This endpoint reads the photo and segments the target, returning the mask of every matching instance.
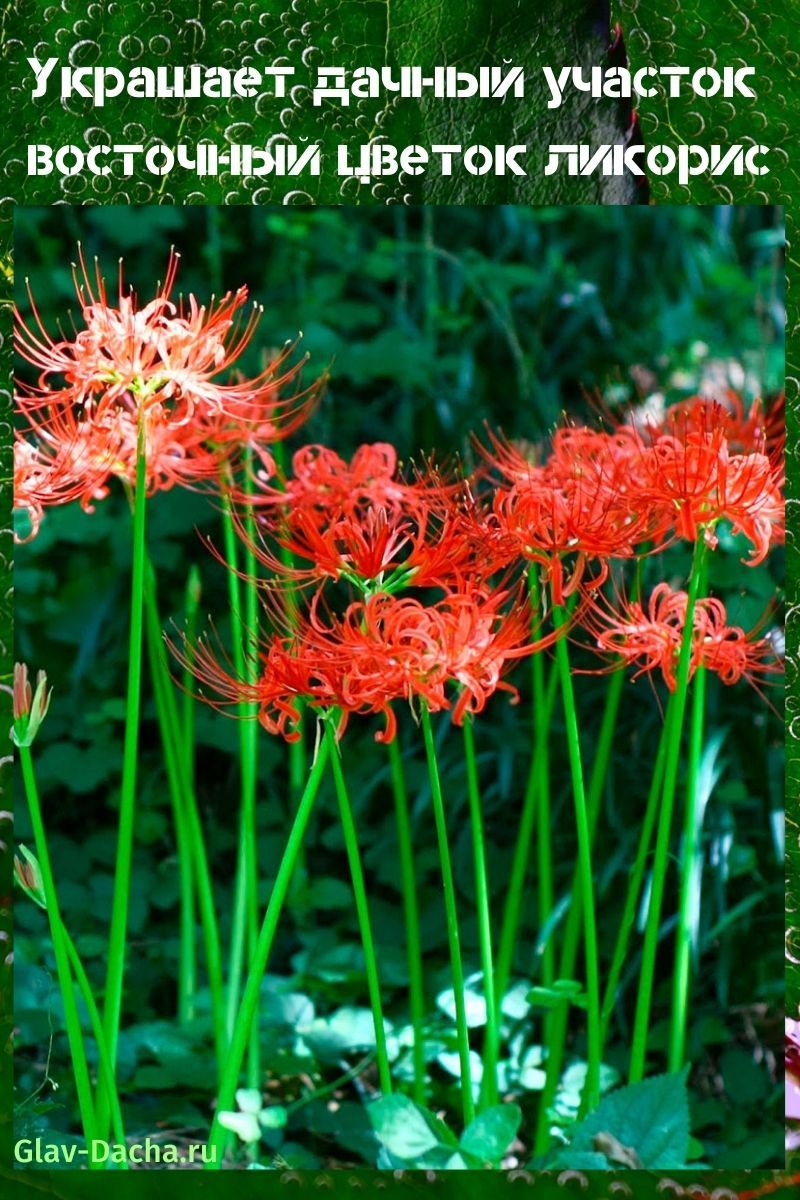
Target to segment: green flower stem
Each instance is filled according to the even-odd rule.
[[[464,1124],[468,1125],[474,1118],[475,1112],[471,1073],[469,1033],[466,1015],[464,978],[460,947],[456,907],[456,897],[445,812],[434,739],[427,704],[422,700],[420,712],[429,776],[441,867],[455,1005],[458,1048],[460,1064],[462,1105]]]
[[[483,1060],[483,1071],[478,1108],[494,1106],[498,1101],[497,1069],[499,1049],[499,1033],[493,962],[490,905],[482,814],[475,751],[472,716],[467,712],[463,725],[463,733],[471,830],[473,849],[480,957],[486,1013]]]
[[[697,852],[699,836],[697,809],[698,785],[703,747],[706,686],[706,671],[700,666],[694,675],[687,772],[687,781],[684,832],[680,869],[680,888],[675,960],[673,983],[668,1068],[669,1072],[679,1072],[684,1065],[692,935],[692,905],[697,873]]]
[[[244,521],[247,538],[244,549],[245,589],[245,618],[246,668],[250,682],[256,682],[258,677],[259,588],[258,583],[258,566],[254,548],[257,534],[254,508],[250,502],[246,508]],[[248,755],[253,802],[253,844],[248,866],[248,963],[252,963],[257,943],[259,921],[258,890],[258,867],[255,810],[255,797],[258,769],[258,742],[257,705],[251,707],[253,719],[247,722],[249,728]],[[259,1087],[261,1083],[261,1053],[258,1023],[253,1027],[248,1055],[248,1082],[250,1087]],[[244,452],[244,493],[252,496],[253,484],[252,472],[253,454],[251,447],[247,446]]]
[[[63,1004],[66,1031],[84,1137],[88,1146],[96,1138],[97,1132],[91,1085],[70,965],[67,938],[59,907],[30,749],[26,746],[19,746],[18,751],[24,787],[31,819],[35,846],[41,874],[43,896],[45,900],[60,990]]]
[[[305,712],[302,699],[298,699],[296,705],[298,716],[296,728],[300,736],[288,745],[288,765],[290,812],[295,814],[303,790],[307,772],[305,725]],[[301,928],[307,921],[306,896],[308,874],[305,859],[305,848],[301,847],[300,855],[293,878],[288,901]],[[287,623],[290,629],[295,629],[298,619],[298,600],[293,588],[288,587],[285,592]],[[296,564],[292,550],[279,541],[277,549],[278,555],[290,579]],[[287,457],[285,443],[278,440],[272,449],[279,473],[285,476],[287,471]]]
[[[241,703],[239,709],[240,789],[239,844],[234,890],[234,901],[230,950],[226,1017],[228,1037],[230,1037],[238,1008],[245,953],[249,962],[255,950],[258,922],[256,830],[256,796],[258,727],[253,704]],[[257,624],[257,588],[254,557],[251,550],[246,550],[245,574],[246,613],[243,621],[236,537],[230,494],[223,491],[223,527],[232,632],[234,669],[239,679],[252,681],[256,664],[251,650]],[[260,1083],[259,1050],[256,1030],[254,1028],[248,1058],[248,1086],[257,1087]],[[244,520],[249,524],[248,533],[252,538],[252,510]]]
[[[195,682],[192,667],[197,630],[199,608],[201,593],[201,583],[199,571],[196,565],[192,563],[187,580],[184,601],[184,626],[186,634],[186,664],[183,670],[182,735],[182,743],[185,753],[185,763],[184,768],[187,780],[194,787],[195,758],[194,753],[195,731],[195,710],[196,704],[194,690]]]
[[[611,749],[625,676],[623,670],[616,670],[609,677],[604,710],[587,793],[587,812],[590,840],[593,845],[609,764]],[[563,945],[559,961],[559,978],[572,978],[580,936],[582,903],[580,864],[576,864],[573,879],[569,912],[565,924]]]
[[[323,738],[319,746],[287,841],[260,930],[253,962],[249,967],[240,1005],[224,1066],[215,1115],[209,1140],[214,1160],[206,1165],[214,1170],[222,1166],[221,1152],[226,1140],[226,1131],[218,1119],[218,1113],[234,1109],[235,1093],[251,1030],[258,1011],[261,984],[291,879],[328,759],[329,743],[327,738]]]
[[[118,835],[103,1012],[106,1042],[111,1065],[115,1068],[122,1004],[123,981],[126,957],[128,908],[130,894],[136,796],[142,667],[143,601],[145,553],[146,475],[144,410],[140,403],[137,449],[136,480],[133,501],[133,538],[128,675],[122,777],[118,824]],[[106,1138],[109,1118],[105,1090],[101,1088],[98,1106],[98,1137]]]
[[[162,743],[166,773],[176,819],[176,828],[180,828],[186,855],[190,858],[202,930],[211,1006],[217,1068],[221,1071],[226,1049],[226,1038],[221,955],[215,903],[203,832],[192,784],[186,770],[186,755],[182,745],[182,729],[172,683],[167,664],[155,589],[155,576],[151,567],[146,573],[145,608],[147,617],[146,630],[156,709]],[[179,856],[183,855],[179,841]]]
[[[544,929],[553,911],[555,903],[553,871],[549,748],[548,740],[555,692],[549,705],[546,691],[544,661],[542,655],[537,653],[532,658],[533,724],[539,776],[539,797],[536,822],[538,918],[539,930]],[[531,563],[528,570],[528,582],[531,605],[532,638],[543,609],[543,599],[538,564]],[[544,986],[550,986],[555,979],[555,953],[553,936],[548,936],[540,946],[539,978]],[[543,1021],[545,1044],[549,1044],[549,1036],[552,1014],[548,1012]],[[555,688],[555,670],[553,682]]]
[[[569,1006],[564,1004],[548,1012],[544,1025],[544,1042],[547,1047],[546,1080],[539,1106],[536,1140],[536,1153],[543,1153],[549,1143],[549,1110],[553,1103],[560,1079],[564,1059],[569,1018]],[[590,849],[594,846],[594,838],[610,756],[612,742],[624,679],[623,671],[616,671],[610,677],[587,797],[587,815]],[[582,926],[583,909],[581,883],[582,877],[582,866],[580,858],[575,867],[569,908],[559,962],[559,978],[572,979],[574,973]]]
[[[194,788],[195,701],[191,663],[196,633],[200,594],[200,576],[196,565],[191,565],[185,592],[184,616],[186,633],[187,661],[183,674],[183,698],[181,732],[181,743],[184,753],[183,771],[189,788]],[[194,931],[195,917],[193,858],[187,854],[187,866],[181,863],[180,973],[182,985],[179,997],[179,1019],[185,1024],[196,1017],[197,961]],[[184,894],[184,870],[190,882],[190,890]]]
[[[325,732],[339,808],[342,828],[351,876],[357,915],[364,954],[366,979],[374,1023],[378,1072],[381,1091],[385,1096],[392,1093],[391,1073],[387,1048],[377,961],[369,913],[368,903],[355,823],[341,763],[340,749],[337,744],[332,719],[328,719],[325,724]]]
[[[95,1001],[91,985],[76,948],[66,928],[62,928],[65,945],[74,978],[85,1005],[97,1047],[99,1061],[105,1084],[111,1119],[111,1126],[115,1142],[122,1145],[127,1144],[119,1098],[109,1057],[100,1014]],[[128,1170],[127,1161],[117,1164],[122,1169]]]
[[[605,1042],[623,967],[626,961],[630,937],[634,927],[636,912],[649,854],[663,785],[667,738],[666,734],[669,724],[672,697],[670,697],[661,735],[641,828],[636,857],[629,876],[625,902],[606,980],[601,1011],[602,1037]]]
[[[395,809],[406,937],[407,958],[409,977],[409,1005],[413,1035],[413,1099],[422,1106],[426,1103],[426,1078],[424,1034],[425,1003],[423,981],[423,969],[416,879],[408,798],[401,753],[397,736],[388,744],[388,749]]]
[[[669,846],[672,818],[677,782],[684,717],[688,694],[695,609],[703,572],[705,544],[701,534],[696,542],[689,583],[685,621],[676,676],[676,687],[670,714],[664,772],[664,785],[659,817],[651,886],[634,1023],[629,1072],[629,1082],[639,1082],[644,1075],[662,904],[669,858]]]
[[[196,984],[196,969],[194,907],[194,876],[186,816],[177,767],[168,772],[168,782],[173,815],[179,876],[180,917],[179,922],[178,999],[178,1020],[183,1025],[189,1020],[193,1007]],[[151,564],[147,561],[145,572],[145,635],[157,709],[160,721],[163,707],[163,683],[156,659],[162,654],[161,627],[156,604],[154,571]],[[170,742],[170,753],[175,749]]]
[[[495,988],[498,1008],[502,1008],[502,1002],[508,985],[519,926],[526,873],[530,854],[530,848],[540,797],[547,792],[549,781],[547,776],[548,768],[547,737],[553,710],[558,681],[557,671],[553,670],[550,674],[543,701],[534,699],[535,707],[542,713],[541,724],[536,723],[535,744],[528,776],[511,867],[495,965]],[[538,868],[547,867],[547,850],[539,853]]]
[[[566,726],[567,743],[574,802],[583,914],[583,931],[587,1000],[587,1070],[585,1088],[582,1101],[588,1111],[592,1111],[600,1101],[600,1064],[601,1053],[599,975],[591,841],[581,756],[579,729],[569,657],[567,638],[564,634],[556,641],[556,657],[559,674]],[[556,630],[563,630],[569,618],[562,606],[553,604],[553,622]]]

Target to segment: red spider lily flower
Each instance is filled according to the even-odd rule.
[[[246,496],[247,502],[259,505],[278,506],[289,512],[305,512],[326,524],[332,516],[349,515],[372,506],[386,509],[391,512],[404,511],[415,504],[418,489],[398,477],[398,461],[396,449],[388,443],[361,444],[348,463],[330,448],[316,444],[305,446],[294,453],[291,463],[291,473],[276,486],[270,483],[270,470],[261,472],[257,480],[260,490],[256,496]]]
[[[45,508],[79,500],[86,511],[91,511],[94,502],[104,498],[107,493],[108,462],[114,451],[109,443],[103,449],[93,447],[83,439],[72,442],[65,441],[51,449],[46,445],[33,443],[16,434],[14,445],[14,508],[27,514],[29,529],[25,536],[15,532],[16,541],[21,542],[32,540],[39,531]]]
[[[238,508],[233,509],[238,534],[262,565],[280,579],[293,583],[314,584],[326,579],[346,579],[364,593],[375,591],[393,592],[405,587],[452,586],[468,575],[471,579],[486,578],[498,568],[498,562],[488,553],[483,535],[483,518],[467,489],[460,497],[448,486],[438,489],[433,484],[415,494],[408,507],[331,508],[325,515],[315,506],[290,504],[283,520],[266,522],[259,516],[259,537],[254,541]],[[291,554],[297,565],[290,565],[270,547],[271,538]]]
[[[583,623],[593,636],[597,650],[620,657],[625,664],[637,667],[633,679],[659,669],[669,690],[675,691],[677,669],[686,618],[688,594],[663,582],[654,588],[647,602],[624,599],[616,607],[600,596],[595,596],[582,615]],[[723,683],[730,686],[745,678],[753,684],[757,677],[781,672],[782,667],[770,638],[748,634],[739,627],[728,625],[725,605],[717,598],[701,598],[695,604],[689,677],[701,666],[717,674]]]
[[[755,566],[764,560],[772,543],[783,538],[784,508],[781,471],[763,452],[731,453],[723,412],[719,405],[701,401],[675,414],[666,427],[671,431],[654,436],[650,445],[642,445],[638,473],[640,494],[654,506],[660,507],[665,517],[671,513],[678,536],[694,542],[701,534],[712,548],[717,544],[716,525],[720,519],[730,520],[734,533],[743,533],[754,547],[746,562]]]
[[[152,301],[140,308],[132,292],[125,293],[120,273],[117,304],[112,305],[98,267],[92,281],[81,254],[81,275],[74,276],[85,327],[70,338],[52,339],[44,327],[31,295],[32,324],[16,313],[16,346],[18,353],[40,371],[36,385],[19,382],[15,405],[45,463],[57,463],[52,501],[41,487],[31,493],[22,479],[19,502],[41,520],[41,508],[70,494],[97,499],[107,479],[116,475],[131,484],[135,481],[139,430],[143,430],[148,493],[178,485],[190,486],[219,477],[224,465],[233,462],[247,444],[256,448],[263,462],[270,461],[264,446],[288,435],[303,421],[318,397],[324,378],[304,391],[293,386],[304,362],[288,364],[293,346],[276,355],[256,377],[222,384],[218,377],[232,367],[251,340],[261,313],[256,307],[247,321],[239,319],[248,294],[244,287],[205,308],[193,297],[171,301],[179,257],[171,252],[165,281]]]
[[[226,413],[234,420],[259,402],[272,409],[275,403],[275,363],[271,364],[254,378],[225,385],[217,378],[232,367],[250,343],[262,313],[256,305],[246,321],[241,321],[241,310],[248,300],[245,286],[204,307],[190,294],[187,306],[182,297],[176,303],[171,300],[180,256],[171,250],[164,282],[152,300],[140,308],[132,291],[125,292],[120,269],[117,304],[112,306],[97,262],[93,280],[79,251],[80,271],[74,270],[75,287],[85,327],[72,338],[53,340],[44,327],[29,290],[34,325],[29,324],[16,311],[15,348],[20,355],[39,370],[38,384],[22,388],[22,406],[25,411],[51,404],[65,393],[71,402],[90,407],[100,402],[133,409],[132,397],[143,403],[179,402],[181,416],[190,420],[196,409]],[[62,378],[67,386],[52,386]]]
[[[222,709],[236,707],[244,701],[258,706],[259,720],[268,731],[295,740],[300,700],[320,712],[340,711],[339,735],[352,714],[382,714],[386,723],[376,740],[391,741],[397,732],[393,703],[421,699],[433,712],[451,708],[454,722],[461,723],[467,712],[480,713],[490,696],[499,689],[517,693],[501,676],[517,658],[540,650],[555,641],[555,633],[532,641],[529,609],[522,592],[482,591],[453,593],[427,607],[415,598],[376,593],[350,604],[340,617],[322,613],[319,593],[293,634],[275,633],[261,653],[258,679],[252,683],[241,679],[202,642],[187,659],[195,676],[213,692],[209,702]],[[455,704],[447,690],[456,687]],[[174,651],[184,663],[188,656]]]
[[[495,535],[510,554],[541,564],[552,589],[554,602],[560,605],[581,584],[588,564],[593,565],[593,586],[599,586],[607,576],[608,558],[631,558],[639,544],[653,537],[663,520],[654,505],[644,498],[638,486],[636,440],[627,432],[613,435],[567,425],[556,432],[550,457],[544,463],[529,463],[521,452],[497,437],[492,437],[494,453],[484,452],[490,464],[500,472],[506,485],[498,488],[493,499],[493,527]],[[569,562],[569,577],[564,571]]]
[[[701,431],[712,425],[722,430],[730,451],[743,454],[766,453],[774,462],[782,454],[785,437],[785,401],[782,393],[768,407],[761,398],[756,398],[747,409],[743,398],[730,388],[723,398],[708,398],[701,395],[692,396],[670,407],[658,416],[646,409],[638,416],[631,414],[630,422],[618,427],[623,431],[631,428],[652,438],[667,434],[681,436],[684,423]]]

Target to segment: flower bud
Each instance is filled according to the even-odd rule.
[[[35,690],[30,687],[27,664],[17,663],[14,670],[13,699],[13,710],[14,722],[11,732],[12,741],[19,747],[30,747],[47,712],[50,701],[51,691],[47,687],[47,678],[44,670],[37,673]]]
[[[40,866],[38,860],[26,846],[20,844],[19,849],[21,857],[14,855],[14,872],[17,882],[29,898],[42,908],[47,908]]]

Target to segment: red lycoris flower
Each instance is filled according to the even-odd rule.
[[[124,292],[121,276],[116,304],[111,305],[98,267],[91,281],[83,258],[74,280],[85,327],[70,338],[52,339],[45,329],[31,296],[32,324],[16,314],[16,347],[19,354],[39,370],[36,384],[19,382],[15,405],[42,463],[53,467],[51,484],[35,477],[32,455],[20,450],[21,487],[18,501],[40,520],[42,507],[76,496],[96,500],[110,476],[135,481],[139,431],[142,427],[148,491],[212,479],[248,444],[258,449],[290,433],[305,419],[318,394],[320,385],[282,397],[281,389],[294,382],[303,363],[287,366],[288,350],[276,356],[257,376],[228,383],[220,382],[252,339],[261,311],[256,308],[244,323],[239,318],[248,293],[244,287],[205,308],[194,299],[171,301],[179,256],[170,255],[165,282],[154,299],[140,309],[133,294]]]
[[[716,524],[723,518],[731,522],[734,533],[743,533],[754,547],[747,562],[753,566],[763,561],[773,543],[782,540],[784,522],[783,471],[778,458],[771,459],[766,452],[766,439],[759,410],[752,410],[747,420],[715,403],[698,398],[670,410],[659,428],[639,437],[639,458],[635,466],[637,495],[655,511],[661,511],[664,524],[673,523],[678,536],[694,542],[701,535],[711,547],[717,544]],[[747,447],[742,453],[734,447]]]
[[[261,653],[257,681],[240,680],[227,663],[219,659],[204,641],[188,657],[195,676],[214,693],[208,701],[223,709],[247,702],[258,706],[259,718],[266,729],[292,740],[298,736],[299,700],[321,712],[340,711],[340,734],[352,714],[382,714],[387,724],[377,739],[391,741],[396,732],[395,701],[421,699],[433,711],[452,709],[454,722],[460,723],[467,712],[480,712],[496,689],[514,690],[501,677],[514,660],[552,644],[554,634],[532,641],[529,609],[522,593],[487,591],[452,593],[428,606],[413,598],[376,593],[350,604],[340,617],[323,613],[319,594],[292,633],[275,633]]]
[[[508,557],[519,557],[542,565],[552,588],[554,601],[559,604],[579,586],[590,563],[593,570],[593,583],[596,587],[606,578],[609,559],[631,557],[640,543],[652,537],[664,519],[638,489],[637,467],[639,456],[634,438],[628,433],[608,434],[568,425],[555,433],[551,455],[543,464],[527,462],[525,455],[497,437],[492,437],[493,453],[485,451],[489,464],[501,473],[502,481],[494,494],[491,531],[498,540],[498,555],[504,546]]]
[[[625,664],[636,667],[634,678],[656,670],[660,670],[669,690],[675,691],[677,669],[687,612],[688,594],[663,582],[654,588],[646,604],[635,600],[622,600],[616,607],[600,596],[595,596],[582,615],[583,622],[595,639],[596,648],[602,652],[618,656]],[[728,625],[725,606],[719,599],[705,597],[698,600],[694,609],[692,642],[689,668],[690,678],[700,666],[717,674],[725,685],[732,685],[744,678],[751,682],[760,676],[778,673],[783,669],[770,639],[749,634],[739,627]]]

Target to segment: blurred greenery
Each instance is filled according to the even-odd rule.
[[[113,287],[118,256],[144,301],[153,292],[172,243],[181,253],[180,287],[202,299],[246,282],[265,312],[243,368],[302,330],[308,380],[329,366],[331,382],[319,411],[291,443],[325,441],[344,454],[366,439],[392,441],[405,461],[435,450],[437,459],[474,455],[469,437],[486,421],[528,441],[544,436],[563,412],[586,417],[661,393],[669,399],[734,383],[748,396],[776,394],[783,386],[783,232],[781,211],[770,208],[436,209],[74,208],[18,209],[15,230],[17,278],[27,278],[48,329],[78,321],[70,268],[79,240],[88,259],[97,254]],[[781,1096],[774,1069],[782,999],[782,726],[778,712],[746,686],[709,689],[709,733],[723,731],[724,774],[708,806],[703,833],[704,870],[691,1030],[690,1123],[696,1158],[718,1166],[772,1166],[782,1161]],[[34,668],[46,667],[56,694],[35,751],[64,911],[93,981],[102,981],[121,752],[130,531],[125,499],[117,491],[87,516],[74,507],[49,511],[37,540],[20,549],[17,560],[16,652]],[[128,1130],[206,1128],[212,1067],[206,1011],[186,1030],[169,1025],[175,1002],[178,882],[173,833],[152,703],[146,698],[131,916],[132,947],[120,1057]],[[290,1104],[365,1055],[363,967],[333,797],[325,793],[310,833],[307,886],[296,893],[270,966],[261,1017],[271,1096]],[[17,905],[17,1083],[21,1128],[69,1131],[71,1090],[43,915],[32,904]],[[396,845],[385,751],[361,735],[343,755],[362,839],[390,1021],[402,1051],[406,976]],[[611,951],[661,717],[659,696],[643,681],[628,689],[618,725],[596,856],[603,957]],[[447,948],[427,783],[409,720],[400,722],[412,800],[431,1011],[428,1053],[441,1107],[454,1108],[453,1022],[434,999],[448,984]],[[225,571],[202,547],[197,531],[218,538],[218,513],[206,497],[174,490],[153,499],[147,520],[165,617],[179,621],[189,563],[200,564],[203,609],[227,636]],[[489,876],[497,905],[502,901],[529,748],[524,677],[522,705],[514,709],[497,699],[476,731],[490,845]],[[227,932],[236,849],[236,724],[198,708],[198,781],[223,932]],[[289,1165],[374,1161],[376,1140],[351,1079],[335,1112],[314,1095],[269,1137]],[[446,718],[438,728],[449,801],[468,971],[478,967],[463,760]],[[758,572],[741,568],[742,549],[728,536],[712,563],[712,584],[745,627],[760,619],[783,584],[780,553]],[[283,841],[288,809],[284,745],[264,737],[260,744],[259,854],[264,901]],[[509,1014],[503,1068],[529,1129],[539,1082],[541,1018],[525,1001]],[[559,900],[569,889],[574,850],[569,793],[559,785],[553,797]],[[610,1072],[624,1071],[638,961],[635,955],[626,974],[607,1055]],[[515,965],[516,975],[535,983],[539,957],[532,880]],[[581,720],[590,754],[598,730],[605,682],[589,674],[580,680]],[[679,547],[646,565],[646,583],[682,577],[686,552]],[[666,936],[656,995],[658,1014],[668,1013],[672,946]],[[567,779],[559,715],[552,747],[554,779]],[[559,1099],[566,1113],[579,1091],[574,1070]],[[18,838],[30,840],[24,803],[18,803]],[[584,1051],[577,1021],[571,1047],[575,1068]],[[669,934],[675,898],[670,894],[664,933]]]

